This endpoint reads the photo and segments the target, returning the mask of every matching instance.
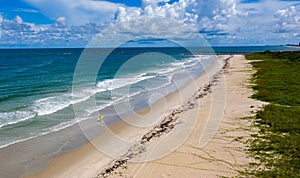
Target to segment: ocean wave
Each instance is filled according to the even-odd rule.
[[[0,128],[4,127],[5,126],[16,124],[20,122],[22,122],[30,119],[36,116],[36,113],[35,113],[31,111],[13,111],[15,112],[10,112],[0,113]]]
[[[54,113],[63,109],[71,105],[71,98],[70,96],[62,95],[63,96],[55,97],[49,97],[41,99],[35,101],[33,106],[32,109],[35,112],[40,116],[47,115]]]
[[[107,90],[111,90],[109,91],[116,89],[124,87],[130,85],[134,84],[147,79],[153,78],[156,76],[142,76],[145,74],[141,74],[140,76],[134,78],[130,77],[119,78],[107,79],[103,81],[101,81],[96,84],[97,88]]]
[[[0,149],[3,148],[7,147],[14,144],[25,141],[35,138],[36,138],[40,135],[35,135],[37,136],[34,136],[22,139],[14,140],[12,140],[8,142],[3,142],[5,143],[0,142]]]
[[[41,134],[39,135],[44,135],[48,133],[56,132],[71,126],[77,123],[78,121],[79,123],[79,120],[75,120],[75,119],[73,120],[62,122],[58,124],[48,128],[44,129],[43,130]]]
[[[40,99],[36,100],[33,104],[33,106],[29,109],[32,110],[36,115],[40,116],[49,115],[55,113],[64,109],[70,106],[71,105],[80,103],[85,101],[89,99],[97,93],[102,92],[109,90],[109,91],[124,87],[130,85],[134,84],[141,81],[155,77],[153,76],[144,76],[146,77],[132,78],[122,78],[108,79],[97,83],[95,88],[89,88],[80,90],[80,92],[60,95],[58,96],[53,96]],[[119,100],[119,98],[116,99]]]
[[[25,138],[13,140],[8,141],[10,142],[6,142],[2,143],[0,140],[0,149],[3,148],[7,147],[14,144],[22,142],[36,138],[40,136],[46,135],[51,133],[56,132],[71,126],[77,123],[77,122],[73,120],[71,121],[63,122],[56,125],[47,129],[42,130],[42,132],[33,136],[32,136]]]

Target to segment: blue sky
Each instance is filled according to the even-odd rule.
[[[111,0],[107,1],[103,0],[0,0],[0,47],[83,47],[89,43],[95,36],[100,34],[108,28],[112,34],[118,33],[116,36],[109,34],[111,40],[116,40],[113,38],[122,38],[126,34],[126,39],[132,39],[146,37],[168,38],[172,39],[179,35],[183,36],[183,26],[187,26],[196,33],[200,33],[212,45],[272,45],[292,43],[296,44],[300,43],[300,0],[188,0]],[[162,22],[158,23],[157,18],[161,18]],[[155,22],[148,18],[155,18]],[[138,19],[139,23],[133,23]],[[159,24],[159,29],[155,24]],[[165,19],[169,19],[170,23]]]

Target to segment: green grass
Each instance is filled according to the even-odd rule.
[[[261,61],[255,61],[251,63],[257,71],[254,76],[253,83],[256,84],[253,88],[256,92],[252,97],[259,100],[271,102],[271,104],[264,106],[263,111],[258,111],[253,119],[255,126],[260,129],[258,134],[253,134],[252,137],[249,141],[250,145],[249,152],[252,157],[256,159],[256,161],[250,164],[251,166],[249,170],[242,173],[244,176],[251,177],[300,177],[300,52],[270,52],[269,51],[262,53],[255,53],[245,56],[249,60],[263,60]]]
[[[259,69],[254,76],[254,83],[257,85],[252,88],[257,92],[253,96],[253,98],[273,103],[281,104],[283,105],[300,106],[300,52],[278,52],[274,53],[266,52],[264,53],[257,53],[246,55],[246,58],[250,60],[255,59],[262,59],[262,62],[252,62],[253,68]]]

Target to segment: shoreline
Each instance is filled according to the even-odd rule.
[[[57,177],[72,176],[89,177],[97,175],[99,172],[99,164],[102,165],[102,163],[107,164],[113,160],[106,154],[101,152],[95,148],[95,144],[87,143],[81,147],[72,151],[66,153],[58,157],[54,158],[47,167],[43,169],[39,172],[32,174],[25,174],[25,177],[44,177],[53,176]],[[101,142],[105,141],[106,145],[115,145],[102,149],[112,149],[118,147],[114,143],[108,144],[113,141],[108,139],[108,137],[111,137],[110,132],[113,132],[127,139],[132,139],[135,141],[137,141],[133,139],[142,139],[140,137],[146,134],[148,130],[152,129],[154,125],[152,125],[146,129],[142,127],[138,128],[131,127],[128,123],[119,121],[119,122],[109,127],[109,131],[106,132],[99,137],[94,140],[98,140],[101,144]],[[170,101],[167,110],[180,106],[181,101],[182,97],[178,101],[178,94],[179,94],[178,90],[165,97]],[[157,110],[158,112],[149,114],[146,110],[140,114],[144,117],[147,114],[148,121],[145,119],[146,125],[149,124],[149,120],[155,118],[155,115],[159,115],[163,112],[167,112],[159,109],[160,100],[152,106],[153,110]],[[208,71],[211,71],[211,73],[215,73],[221,69],[220,65],[217,67],[217,61],[211,66],[210,66]],[[183,92],[182,94],[187,96],[183,96],[184,100],[191,97],[189,93]],[[198,79],[202,77],[202,80],[209,80],[204,72]],[[185,89],[187,86],[194,87],[191,81],[189,84],[183,86]],[[70,161],[70,156],[74,160],[79,160],[72,163]],[[136,121],[137,118],[131,116],[132,121]],[[85,165],[86,160],[91,163],[89,165]],[[123,152],[122,148],[121,150],[116,150],[116,152]],[[70,170],[76,170],[75,172],[71,172]],[[160,99],[164,101],[164,98]],[[90,160],[87,160],[89,156]],[[70,163],[71,164],[67,164],[63,163]]]

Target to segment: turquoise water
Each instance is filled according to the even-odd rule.
[[[159,91],[162,95],[166,95],[184,85],[190,78],[182,74],[185,69],[194,77],[196,77],[215,60],[215,56],[208,56],[207,53],[192,54],[188,51],[182,48],[121,48],[111,52],[99,69],[94,81],[90,81],[91,75],[88,70],[94,67],[88,60],[83,63],[85,69],[82,73],[81,78],[74,83],[73,78],[77,63],[84,49],[0,49],[0,147],[4,147],[17,142],[49,133],[60,130],[72,125],[80,120],[84,120],[94,113],[99,110],[106,115],[110,114],[113,105],[130,96],[133,110],[137,110],[149,105],[148,100],[151,93]],[[286,50],[287,48],[282,46],[268,47],[215,47],[216,52],[224,54],[231,53],[247,53],[255,51],[274,50]],[[94,59],[105,54],[99,49],[94,49],[89,57]],[[75,116],[73,108],[74,104],[81,104],[82,116]],[[71,90],[75,83],[80,89],[75,93]],[[87,104],[92,100],[96,100],[96,105],[91,105]]]
[[[176,77],[175,73],[187,67],[189,68],[192,75],[197,76],[203,70],[203,66],[209,66],[212,60],[204,56],[191,56],[191,54],[183,49],[121,49],[113,51],[106,59],[99,70],[95,80],[91,86],[89,70],[93,64],[88,61],[84,64],[86,69],[81,79],[77,81],[76,86],[80,86],[80,91],[76,93],[72,92],[74,71],[83,49],[22,49],[0,50],[0,81],[1,85],[0,92],[0,148],[27,139],[62,129],[79,121],[75,117],[73,105],[81,103],[84,115],[78,118],[82,119],[88,118],[91,114],[99,110],[104,110],[127,97],[132,97],[133,109],[140,109],[147,106],[147,94],[160,88],[164,95],[176,90],[177,86],[172,85],[172,80],[180,80],[182,85],[188,81],[183,77]],[[96,58],[103,55],[103,51],[95,49],[89,58]],[[96,99],[96,105],[91,106],[87,104],[92,99]]]

